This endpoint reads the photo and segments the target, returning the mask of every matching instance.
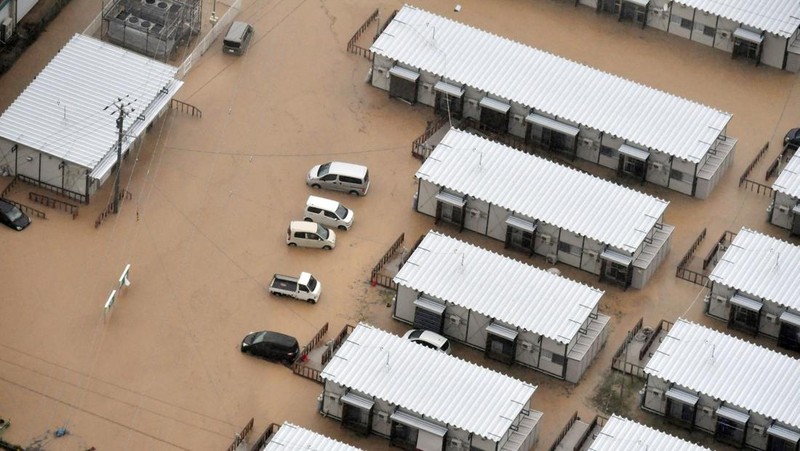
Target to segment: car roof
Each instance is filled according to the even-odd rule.
[[[264,337],[263,341],[268,341],[272,343],[282,347],[291,348],[298,345],[297,341],[294,337],[284,334],[278,332],[270,331],[264,331]]]
[[[428,330],[424,330],[415,340],[420,340],[425,341],[434,345],[440,347],[447,342],[447,338],[444,337],[434,332]]]
[[[231,38],[235,39],[241,36],[244,32],[249,26],[246,22],[236,21],[231,24],[231,25],[225,37],[225,39]]]
[[[0,210],[6,212],[11,210],[16,206],[4,199],[0,199]]]
[[[315,196],[312,195],[308,197],[306,205],[328,210],[335,211],[341,203],[333,200]]]
[[[316,232],[319,227],[323,227],[315,222],[305,221],[291,221],[290,226],[291,231],[306,232]]]
[[[329,172],[338,174],[343,175],[357,177],[361,177],[365,176],[368,170],[366,166],[344,162],[332,161],[330,164]]]

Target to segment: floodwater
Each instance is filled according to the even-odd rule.
[[[410,209],[419,161],[410,156],[410,143],[433,117],[430,108],[406,105],[365,83],[368,60],[345,52],[347,40],[376,7],[384,18],[402,2],[251,0],[238,17],[254,24],[257,33],[245,57],[226,56],[214,45],[189,74],[177,98],[202,109],[202,119],[173,112],[155,125],[123,170],[123,185],[133,196],[96,230],[93,222],[110,198],[112,182],[75,218],[54,209],[24,232],[0,231],[2,254],[0,318],[0,415],[13,422],[2,438],[32,449],[224,449],[252,416],[256,431],[287,420],[366,449],[387,449],[385,439],[357,437],[315,412],[320,385],[294,375],[284,367],[240,355],[238,341],[251,330],[273,329],[292,334],[305,343],[327,322],[332,332],[363,320],[398,334],[407,327],[391,319],[385,292],[368,284],[369,270],[401,233],[409,248],[434,222]],[[772,146],[750,177],[761,182],[768,163],[777,156],[784,131],[800,122],[798,76],[732,59],[722,52],[650,29],[644,30],[568,2],[544,0],[463,1],[457,14],[452,2],[425,0],[414,5],[556,54],[733,113],[728,133],[739,139],[734,164],[708,200],[701,201],[651,186],[635,187],[670,201],[665,222],[676,226],[670,255],[644,290],[623,291],[607,285],[600,310],[613,317],[607,345],[577,387],[535,372],[488,361],[479,353],[456,344],[454,354],[538,385],[533,407],[544,412],[537,449],[547,449],[574,411],[588,419],[595,413],[589,398],[607,375],[611,358],[627,331],[642,316],[647,326],[682,316],[720,329],[725,326],[702,316],[702,289],[675,277],[675,266],[703,228],[709,236],[697,252],[700,259],[723,232],[747,226],[787,240],[787,233],[764,222],[768,197],[738,188],[738,178],[766,141]],[[339,233],[338,247],[331,252],[287,248],[283,240],[288,221],[299,218],[305,198],[312,192],[302,181],[310,166],[333,158],[369,165],[372,179],[371,193],[363,199],[325,192],[357,212],[353,230]],[[0,82],[0,106],[7,107],[74,32],[82,31],[100,7],[96,0],[73,0]],[[311,271],[324,283],[323,298],[315,305],[270,297],[264,289],[274,272],[293,273]],[[131,286],[123,290],[109,318],[104,318],[102,306],[127,263],[131,263]],[[503,253],[502,244],[468,232],[458,237]],[[595,277],[560,264],[564,276],[596,285]],[[29,188],[22,186],[9,197],[25,202]],[[633,410],[636,420],[659,425],[652,416]],[[58,428],[66,428],[67,436],[55,437]],[[531,262],[545,268],[543,258]]]

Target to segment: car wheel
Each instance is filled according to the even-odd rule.
[[[322,187],[318,184],[312,184],[311,187],[315,189],[319,189]]]
[[[359,196],[359,192],[355,190],[351,190],[349,193],[349,194],[357,196]]]
[[[291,247],[296,247],[297,245],[296,243],[292,242],[287,244]]]
[[[305,217],[304,220],[304,221],[311,222],[313,221],[312,218]]]
[[[343,225],[339,225],[338,228],[340,230],[344,230],[344,231],[348,230],[347,227]]]
[[[315,304],[316,302],[316,300],[312,299],[307,299],[307,303]]]
[[[327,246],[323,246],[323,249],[326,250],[330,250],[332,249],[331,246],[325,245]]]

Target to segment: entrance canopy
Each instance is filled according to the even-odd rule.
[[[526,117],[526,121],[561,133],[575,138],[579,133],[579,129],[570,125],[536,114],[531,114]]]
[[[752,31],[740,27],[735,30],[733,34],[734,38],[736,38],[753,43],[759,45],[763,42],[764,37],[761,35]]]
[[[650,154],[645,150],[626,144],[622,144],[619,149],[619,152],[624,155],[628,156],[634,159],[642,161],[647,161]]]

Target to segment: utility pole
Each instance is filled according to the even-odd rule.
[[[117,146],[116,176],[115,180],[113,204],[113,213],[116,214],[119,212],[120,189],[122,154],[122,142],[124,134],[123,128],[124,124],[124,119],[132,112],[136,110],[134,109],[127,110],[127,107],[130,106],[131,102],[124,103],[122,98],[118,98],[116,103],[112,104],[117,110],[117,115],[116,124],[118,133]],[[104,111],[109,108],[109,106],[105,106]]]

